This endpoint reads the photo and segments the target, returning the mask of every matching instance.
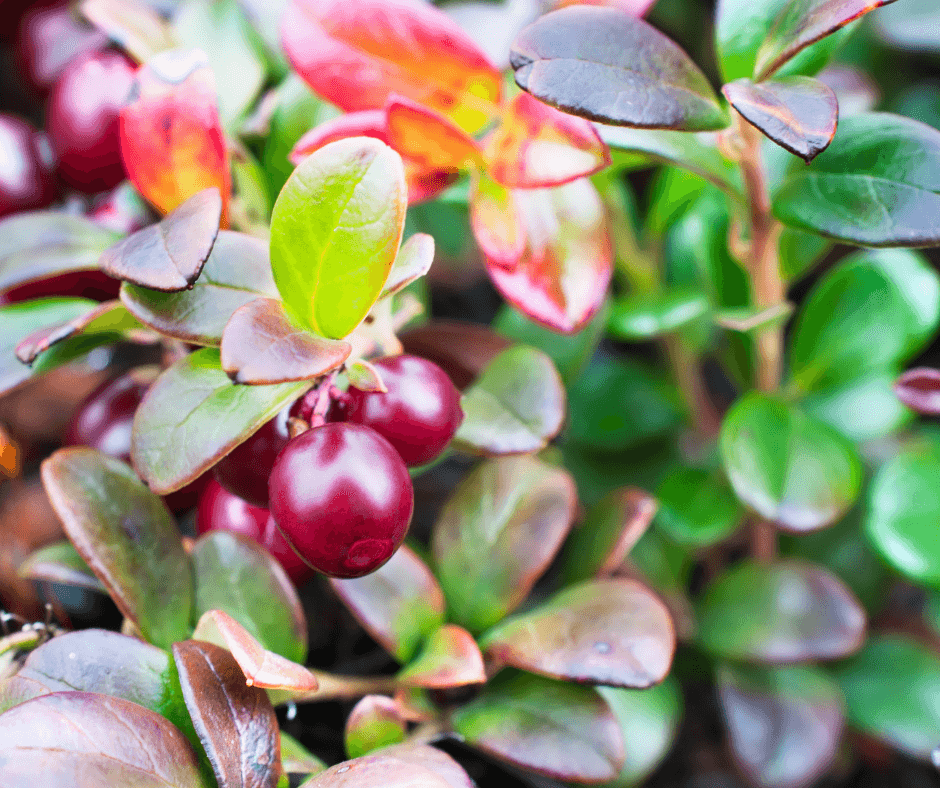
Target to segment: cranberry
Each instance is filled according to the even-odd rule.
[[[273,516],[269,516],[262,535],[261,543],[281,565],[295,585],[301,586],[312,578],[314,572],[289,544],[274,520]]]
[[[288,427],[289,408],[285,408],[276,417],[265,424],[253,435],[216,464],[213,473],[217,481],[231,493],[244,499],[255,506],[267,507],[268,503],[268,478],[277,456],[287,444],[289,439]]]
[[[328,423],[309,430],[290,441],[277,458],[269,480],[271,513],[287,540],[314,569],[334,577],[358,577],[376,570],[390,558],[401,544],[407,531],[413,508],[413,489],[407,469],[392,445],[372,429],[356,424]]]
[[[52,153],[47,142],[42,135],[27,122],[10,115],[0,114],[0,217],[14,212],[45,207],[55,199],[56,194],[52,168]]]
[[[112,300],[118,297],[121,284],[120,280],[114,279],[99,271],[73,271],[20,285],[7,291],[3,295],[7,303],[20,302],[42,297],[63,296],[82,297],[100,301]]]
[[[59,173],[63,180],[78,190],[91,193],[113,188],[125,178],[120,149],[119,132],[119,114],[130,93],[134,78],[135,66],[126,56],[114,51],[103,51],[88,54],[70,63],[54,86],[47,109],[47,123],[51,142],[59,160]]]
[[[423,465],[437,457],[447,446],[463,419],[459,393],[448,376],[441,368],[429,361],[415,356],[400,355],[376,360],[373,364],[378,369],[388,393],[364,392],[353,387],[349,388],[348,422],[370,426],[390,442],[409,466]]]

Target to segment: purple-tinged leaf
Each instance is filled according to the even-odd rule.
[[[482,654],[471,634],[461,627],[448,623],[429,636],[417,657],[397,674],[397,678],[402,684],[431,689],[443,689],[485,683],[486,677]]]
[[[51,503],[73,545],[106,587],[122,613],[137,625],[144,636],[156,645],[165,647],[188,636],[193,605],[193,583],[191,562],[182,545],[180,534],[164,502],[141,483],[129,466],[94,449],[75,447],[60,450],[44,461],[41,468],[42,481]]]
[[[523,30],[515,42],[510,57],[517,84],[537,98],[563,111],[605,123],[627,126],[695,131],[717,130],[728,126],[728,119],[704,74],[681,48],[649,24],[616,9],[577,6],[550,12]]]
[[[924,415],[940,415],[940,370],[920,367],[909,370],[899,377],[894,386],[894,390],[899,399],[907,406]]]
[[[373,788],[378,785],[384,788],[466,788],[467,783],[455,783],[447,780],[453,770],[463,770],[455,764],[442,775],[435,759],[426,763],[424,751],[438,752],[427,746],[414,747],[416,757],[400,758],[396,755],[397,747],[339,763],[302,784],[302,788]]]
[[[808,77],[794,76],[755,83],[745,78],[725,85],[722,90],[731,105],[749,122],[774,142],[809,163],[830,144],[835,134],[839,115],[839,106],[834,90],[822,82]]]
[[[278,721],[270,701],[262,688],[247,685],[239,665],[228,651],[211,643],[189,640],[173,644],[173,655],[178,670],[183,695],[195,728],[219,783],[227,788],[275,788],[278,780],[280,762]]]
[[[293,324],[279,299],[258,298],[237,309],[227,323],[222,336],[221,351],[221,367],[236,383],[258,385],[313,380],[339,367],[348,358],[352,347],[348,342],[325,339]]]
[[[18,574],[26,579],[70,585],[107,594],[107,590],[89,568],[69,541],[61,541],[33,551],[18,567]]]
[[[403,742],[407,731],[407,724],[399,706],[392,698],[380,695],[366,695],[354,706],[346,722],[344,736],[346,753],[351,758],[357,758],[366,755],[372,751]]]
[[[488,327],[477,323],[452,320],[433,320],[424,325],[404,332],[400,338],[405,352],[428,359],[444,369],[459,389],[465,389],[478,377],[492,360],[511,345],[511,341],[496,333]]]
[[[385,284],[380,298],[385,298],[398,292],[410,284],[428,273],[433,262],[435,250],[434,237],[425,233],[415,233],[405,241],[399,250]]]
[[[475,783],[457,762],[450,756],[438,749],[415,741],[387,747],[382,753],[407,763],[422,766],[441,778],[452,788],[475,788]]]

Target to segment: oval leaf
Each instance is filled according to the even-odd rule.
[[[28,558],[18,566],[18,574],[26,579],[71,585],[107,594],[106,589],[89,568],[70,542],[62,541],[42,548],[30,554]]]
[[[679,468],[668,474],[655,493],[660,506],[656,525],[671,539],[678,544],[691,547],[704,547],[720,542],[734,533],[745,517],[745,511],[724,479],[704,470],[689,468]]]
[[[483,162],[483,150],[473,138],[446,117],[427,107],[400,97],[394,97],[386,105],[386,121],[390,145],[405,158],[424,170],[462,170],[481,166]]]
[[[302,788],[370,788],[374,786],[383,786],[383,788],[458,788],[437,772],[432,764],[425,765],[425,757],[423,752],[418,753],[419,757],[406,760],[384,751],[337,764],[302,784]],[[438,752],[432,748],[425,746],[414,749]],[[455,763],[456,770],[463,771]],[[465,783],[459,788],[467,788]]]
[[[449,623],[427,637],[421,651],[413,661],[397,674],[397,680],[406,685],[434,689],[443,689],[485,683],[486,675],[481,652],[471,634],[461,627]]]
[[[709,302],[705,293],[676,288],[660,292],[635,294],[614,302],[608,320],[607,328],[615,337],[629,341],[644,341],[676,330],[703,316],[709,309]]]
[[[370,138],[355,138],[331,143],[304,160],[289,179],[274,205],[271,227],[271,262],[275,281],[289,311],[303,326],[331,339],[342,339],[362,321],[380,294],[391,269],[401,241],[407,202],[401,157],[381,142]]]
[[[490,264],[513,271],[526,250],[527,236],[523,218],[512,191],[483,174],[473,174],[469,206],[469,219],[474,238]]]
[[[407,724],[397,703],[389,697],[378,695],[366,695],[354,706],[346,721],[344,736],[347,755],[351,758],[357,758],[375,750],[403,742],[406,736]]]
[[[241,669],[228,651],[212,644],[196,641],[186,641],[173,645],[173,655],[178,670],[183,695],[194,725],[220,785],[230,788],[274,788],[278,781],[280,762],[280,743],[278,722],[273,708],[263,689],[246,685]]]
[[[895,393],[904,404],[922,414],[927,415],[940,415],[940,370],[922,367],[909,370],[899,377],[894,386]]]
[[[238,384],[272,384],[315,379],[339,367],[348,357],[351,351],[350,343],[325,339],[295,326],[278,299],[258,298],[240,307],[230,318],[223,332],[220,357],[223,370]]]
[[[165,647],[188,636],[193,605],[193,583],[190,559],[183,549],[180,534],[164,502],[144,486],[126,464],[90,448],[76,447],[59,450],[43,462],[41,469],[43,485],[68,537],[79,553],[103,583],[123,614],[137,625],[144,636],[156,645]]]
[[[522,31],[513,46],[510,59],[519,86],[541,100],[566,112],[602,122],[616,125],[696,131],[717,130],[729,124],[706,77],[681,48],[650,25],[617,9],[575,6],[548,13]]]
[[[435,250],[434,237],[425,233],[414,233],[404,242],[399,250],[380,297],[384,298],[399,292],[410,284],[428,273],[433,262]]]
[[[221,368],[218,349],[203,349],[181,359],[163,373],[149,390],[135,413],[132,452],[134,466],[152,489],[160,494],[174,492],[197,478],[276,415],[285,406],[297,398],[310,386],[306,383],[287,383],[274,386],[243,386],[234,384]]]
[[[843,582],[823,568],[788,560],[771,566],[750,562],[742,564],[723,574],[708,590],[700,607],[698,642],[712,653],[731,659],[773,664],[779,664],[845,657],[857,650],[864,641],[866,618],[863,608]]]

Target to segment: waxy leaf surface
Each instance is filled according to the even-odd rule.
[[[718,130],[728,125],[728,119],[706,77],[682,49],[652,26],[617,9],[577,6],[550,12],[522,31],[514,44],[510,58],[517,84],[537,98],[563,111],[605,123],[627,126],[695,131]]]
[[[666,477],[655,493],[660,506],[657,518],[657,525],[667,536],[678,544],[693,547],[702,547],[714,544],[732,535],[744,519],[745,511],[724,479],[716,474],[704,470],[691,468],[677,468]]]
[[[403,758],[396,756],[397,747],[389,748],[382,751],[337,764],[302,784],[303,788],[365,788],[369,786],[382,786],[386,788],[468,788],[468,782],[454,784],[439,773],[434,762],[428,763],[431,754],[440,752],[426,745],[415,747],[417,757]],[[451,769],[466,776],[462,769],[455,763]]]
[[[440,689],[485,683],[486,675],[482,654],[473,637],[466,629],[449,623],[431,634],[416,657],[397,674],[396,678],[404,685],[434,689]]]
[[[844,583],[824,568],[796,561],[784,561],[769,566],[748,561],[726,572],[709,587],[699,609],[698,642],[710,652],[726,658],[766,664],[783,664],[845,657],[857,650],[864,641],[866,622],[865,611]]]
[[[521,603],[554,556],[569,530],[575,513],[576,495],[573,479],[566,473],[529,456],[502,458],[483,462],[459,486],[445,505],[435,526],[431,544],[438,577],[447,599],[450,618],[473,632],[479,632],[496,623]]]
[[[288,310],[301,325],[329,339],[343,339],[361,322],[381,293],[400,246],[407,200],[401,157],[381,142],[363,137],[333,142],[305,159],[293,173],[275,203],[271,227],[271,262],[275,280]]]
[[[366,755],[372,751],[403,742],[406,736],[407,724],[397,703],[389,697],[380,695],[366,695],[354,706],[347,719],[344,734],[346,752],[349,758],[356,758]]]
[[[429,272],[434,259],[435,245],[433,236],[425,233],[414,233],[404,242],[399,250],[380,297],[385,298],[400,291]]]
[[[270,386],[247,386],[234,384],[222,369],[218,350],[206,348],[184,357],[164,372],[149,390],[135,413],[132,450],[134,466],[154,491],[164,494],[178,490],[198,477],[277,414],[283,407],[299,397],[310,385],[306,383],[287,383]]]
[[[189,635],[193,606],[193,577],[190,559],[183,549],[180,534],[164,502],[142,484],[129,466],[94,449],[76,447],[59,450],[42,463],[42,481],[51,503],[73,545],[105,586],[124,616],[135,622],[144,636],[156,645],[164,647]]]

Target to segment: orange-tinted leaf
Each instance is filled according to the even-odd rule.
[[[501,76],[472,41],[446,14],[430,6],[401,0],[291,0],[282,20],[282,44],[291,63],[317,94],[348,112],[382,107],[393,94],[404,96],[445,114],[470,133],[477,130],[494,115],[501,91]]]
[[[589,121],[559,111],[522,92],[508,105],[502,123],[486,140],[487,154],[490,162],[489,173],[496,181],[510,188],[534,188],[560,185],[596,172],[611,163],[610,152]]]
[[[386,105],[386,119],[390,145],[404,157],[427,169],[465,169],[482,164],[483,153],[478,143],[451,120],[437,112],[413,101],[395,96]]]
[[[526,250],[514,269],[509,271],[497,261],[488,258],[487,272],[502,296],[531,319],[561,333],[574,333],[581,329],[601,307],[612,274],[613,254],[605,210],[597,192],[589,180],[581,179],[553,189],[514,191],[513,196],[522,216],[526,234]]]
[[[525,251],[526,245],[526,234],[522,216],[512,191],[484,175],[474,178],[470,196],[470,223],[475,238],[490,264],[509,270],[514,270]]]
[[[199,50],[177,50],[162,52],[139,69],[136,81],[136,98],[121,111],[120,134],[122,156],[127,173],[134,186],[161,212],[168,213],[198,192],[211,187],[218,188],[223,200],[222,223],[226,225],[227,207],[231,189],[226,145],[217,106],[214,78],[205,54]]]
[[[472,635],[465,629],[456,625],[449,624],[442,627],[430,636],[416,659],[402,670],[397,677],[404,685],[439,689],[485,683],[486,679],[482,655]]]

